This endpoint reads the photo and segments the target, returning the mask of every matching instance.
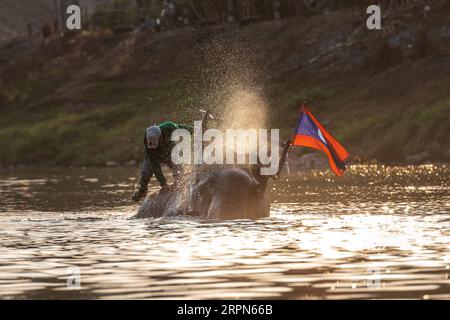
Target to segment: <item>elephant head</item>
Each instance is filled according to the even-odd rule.
[[[266,186],[264,182],[253,175],[251,171],[238,168],[221,168],[223,169],[213,171],[201,177],[198,183],[197,188],[196,199],[197,209],[201,216],[211,219],[239,219],[248,218],[253,219],[269,215],[269,204],[267,199],[265,190]]]

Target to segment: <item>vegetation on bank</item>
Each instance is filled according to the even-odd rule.
[[[313,112],[349,150],[355,158],[397,162],[417,153],[428,152],[428,160],[448,161],[450,149],[450,52],[448,47],[450,28],[446,19],[450,9],[433,12],[432,25],[427,26],[427,49],[423,52],[418,34],[424,24],[419,14],[410,11],[409,27],[398,27],[385,36],[370,34],[364,30],[362,17],[343,11],[324,16],[313,16],[253,24],[245,27],[233,26],[214,26],[200,29],[182,28],[156,33],[146,31],[118,34],[106,32],[84,33],[70,37],[54,38],[45,43],[18,44],[0,48],[0,55],[7,57],[0,66],[0,143],[0,163],[4,165],[31,164],[60,165],[102,165],[109,161],[120,163],[141,159],[143,130],[150,124],[166,120],[186,123],[200,118],[199,108],[222,109],[224,93],[238,87],[260,93],[268,107],[266,111],[269,126],[281,129],[283,138],[290,137],[296,122],[299,102],[308,101]]]

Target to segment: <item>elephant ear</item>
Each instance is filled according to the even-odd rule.
[[[214,173],[209,173],[199,179],[195,188],[196,190],[194,194],[195,201],[193,201],[194,205],[193,210],[195,212],[201,216],[206,216],[207,214],[211,199],[214,192],[214,185],[217,184],[218,180],[217,174],[213,172]]]
[[[207,175],[207,176],[201,179],[200,180],[197,185],[197,190],[200,194],[204,194],[206,192],[211,193],[213,190],[214,185],[218,182],[218,177],[217,173],[214,172]]]

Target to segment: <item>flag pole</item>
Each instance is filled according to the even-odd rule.
[[[294,137],[296,133],[297,129],[297,126],[296,129],[292,138],[287,140],[284,143],[284,147],[281,156],[279,160],[278,170],[276,174],[271,177],[275,180],[279,179],[280,176],[286,162],[288,152],[289,152],[291,145],[294,140]],[[306,106],[307,106],[307,102],[305,100],[301,106],[300,110],[300,114],[304,111]]]
[[[279,179],[281,172],[284,167],[286,160],[287,155],[289,150],[291,146],[292,141],[293,140],[289,139],[284,142],[284,147],[280,158],[279,159],[278,170],[276,174],[271,177],[275,180]]]

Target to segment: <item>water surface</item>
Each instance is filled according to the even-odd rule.
[[[428,165],[413,167],[386,167],[374,166],[352,166],[344,178],[335,178],[327,171],[291,174],[288,179],[271,184],[272,209],[270,218],[257,221],[244,220],[220,222],[203,221],[186,218],[129,220],[138,207],[129,200],[135,181],[136,169],[75,169],[5,170],[0,173],[0,299],[31,298],[51,299],[74,298],[130,299],[157,298],[221,299],[226,298],[348,299],[393,298],[450,299],[450,167],[445,165]]]

